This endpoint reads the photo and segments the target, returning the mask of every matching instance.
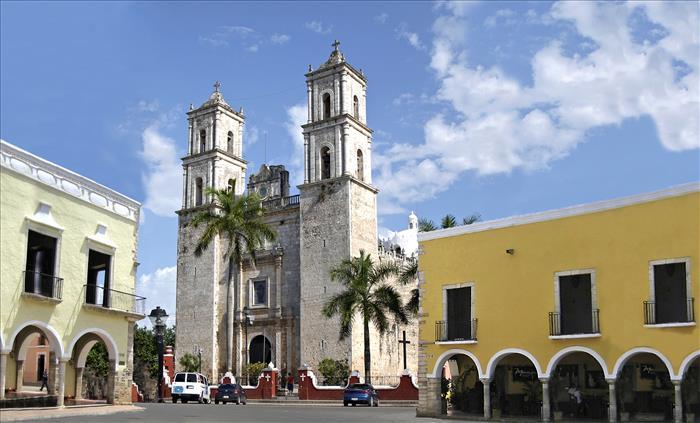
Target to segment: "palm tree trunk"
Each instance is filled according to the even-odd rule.
[[[365,383],[371,383],[371,351],[370,344],[369,323],[368,319],[364,318],[363,326],[364,334],[364,363],[365,379]]]
[[[234,283],[233,270],[233,260],[229,258],[227,289],[227,332],[227,346],[226,365],[227,371],[232,371],[233,359],[233,328],[234,324],[233,296]]]

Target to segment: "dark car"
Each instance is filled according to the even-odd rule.
[[[345,389],[344,394],[343,405],[347,407],[349,403],[353,406],[359,403],[377,407],[379,404],[379,397],[377,392],[372,385],[362,383],[360,384],[351,384]]]
[[[224,405],[228,402],[235,402],[237,405],[242,403],[244,405],[247,403],[247,399],[245,391],[239,384],[221,384],[218,388],[215,398],[215,404],[219,404],[220,400]]]

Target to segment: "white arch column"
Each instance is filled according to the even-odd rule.
[[[24,364],[24,360],[21,360],[17,359],[16,362],[16,387],[15,389],[17,393],[23,389],[23,382]]]
[[[549,383],[549,378],[539,378],[542,385],[542,407],[541,411],[542,415],[542,422],[550,422],[550,406]]]
[[[490,379],[486,378],[482,378],[481,380],[483,387],[483,411],[484,419],[488,420],[491,418],[490,389]]]
[[[0,400],[5,398],[6,374],[6,369],[7,359],[9,352],[4,351],[0,351]]]
[[[84,367],[76,367],[75,370],[75,399],[78,400],[83,398],[82,381],[83,379]]]
[[[674,423],[682,423],[683,419],[683,406],[682,399],[681,380],[672,380],[674,388]]]
[[[61,357],[58,364],[57,385],[57,389],[55,389],[57,397],[57,404],[60,408],[64,405],[65,389],[65,374],[66,366],[68,359],[63,357]]]
[[[609,397],[608,420],[609,422],[613,423],[617,421],[617,399],[615,387],[616,379],[606,379],[608,384],[609,392]]]

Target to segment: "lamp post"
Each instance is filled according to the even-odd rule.
[[[156,345],[158,357],[158,365],[157,400],[159,403],[163,403],[162,392],[163,368],[163,351],[164,353],[163,337],[168,317],[167,312],[158,306],[151,311],[148,317],[154,327],[156,339]]]
[[[249,361],[250,353],[249,349],[248,332],[248,326],[252,326],[254,321],[254,317],[249,314],[247,310],[244,311],[245,319],[245,338],[246,346],[245,350],[246,352],[246,356],[245,360],[246,366],[245,368],[246,378],[248,378],[248,372],[247,372]],[[250,381],[247,382],[250,383]]]

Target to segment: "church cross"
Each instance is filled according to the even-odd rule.
[[[215,90],[215,92],[219,92],[221,87],[221,85],[220,81],[217,80],[213,86],[214,86]]]
[[[333,46],[335,51],[338,51],[338,47],[340,44],[341,43],[337,40],[335,40],[333,44],[332,42],[332,46]]]
[[[270,380],[270,375],[268,374],[269,375],[265,375],[265,378],[268,383]]]
[[[305,378],[305,374],[302,374],[300,377],[301,381],[304,382]]]
[[[404,370],[407,369],[407,344],[410,344],[411,342],[406,340],[406,332],[404,329],[403,334],[403,340],[399,340],[398,342],[403,345],[403,360]]]

